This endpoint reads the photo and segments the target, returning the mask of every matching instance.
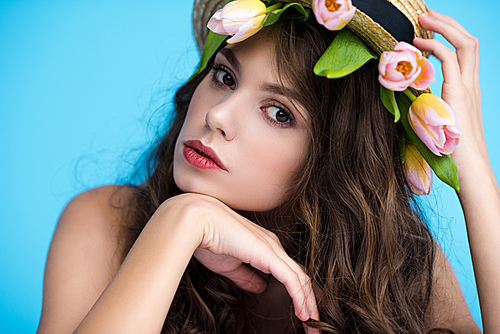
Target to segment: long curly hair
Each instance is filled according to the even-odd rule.
[[[426,333],[431,331],[425,320],[432,291],[435,244],[406,183],[400,157],[401,129],[380,101],[376,64],[370,62],[349,76],[334,81],[316,76],[312,70],[316,62],[334,38],[334,32],[329,32],[314,21],[285,18],[258,33],[274,40],[279,79],[293,85],[301,94],[309,114],[310,144],[305,165],[297,178],[295,191],[288,201],[274,211],[277,218],[292,226],[285,231],[274,231],[287,243],[290,256],[301,264],[322,293],[318,303],[321,321],[309,321],[310,325],[329,333]],[[163,333],[254,333],[246,302],[252,295],[240,289],[225,277],[212,273],[193,258],[182,279],[164,325]],[[197,86],[210,70],[211,62],[207,69],[178,89],[174,99],[175,108],[167,132],[155,144],[146,163],[147,174],[143,182],[127,185],[134,193],[127,208],[126,228],[123,237],[125,255],[151,216],[164,200],[181,193],[173,179],[173,160],[175,143],[184,121],[191,98]],[[301,331],[300,322],[295,321],[297,333]]]

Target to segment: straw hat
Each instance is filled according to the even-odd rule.
[[[375,51],[380,54],[384,51],[391,51],[398,42],[391,34],[378,23],[358,8],[375,1],[382,2],[388,1],[391,4],[407,17],[413,26],[415,37],[427,38],[429,39],[433,38],[433,33],[422,28],[418,21],[419,15],[429,12],[423,0],[374,0],[370,1],[366,0],[353,0],[353,5],[358,7],[354,16],[347,26],[351,30],[357,34],[362,39]],[[210,18],[216,11],[224,6],[226,0],[195,0],[193,12],[193,32],[200,54],[203,49],[203,46],[208,33],[206,26]],[[311,7],[311,0],[279,0],[283,2],[296,2],[300,3],[305,7]]]

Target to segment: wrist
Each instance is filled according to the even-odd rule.
[[[167,233],[173,233],[180,236],[185,243],[185,247],[187,247],[194,252],[199,246],[204,238],[205,230],[205,219],[199,219],[206,216],[199,211],[203,211],[203,195],[186,193],[170,198],[160,205],[155,216],[158,214],[160,223],[169,231]]]
[[[487,156],[472,156],[464,162],[460,164],[457,164],[459,177],[460,191],[458,194],[461,199],[469,194],[474,196],[474,194],[481,193],[490,189],[498,189],[496,178]]]
[[[484,171],[491,170],[491,167],[486,147],[476,146],[476,148],[472,148],[467,146],[459,146],[451,156],[451,157],[457,166],[459,173],[459,179],[476,173],[480,171]]]

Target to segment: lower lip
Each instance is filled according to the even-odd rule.
[[[201,155],[196,151],[190,147],[184,146],[183,151],[183,155],[187,162],[196,167],[203,170],[222,170],[215,162],[208,158]]]

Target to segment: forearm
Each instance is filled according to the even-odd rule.
[[[168,208],[159,209],[151,219],[146,226],[125,259],[119,270],[91,310],[74,333],[159,333],[162,327],[179,283],[189,261],[201,241],[201,234],[197,234],[195,228],[185,223],[178,223],[184,213],[177,210],[169,210],[168,205],[163,204]]]
[[[477,286],[481,307],[483,323],[483,328],[486,333],[495,333],[500,331],[500,284],[500,258],[497,253],[497,246],[500,239],[500,193],[496,179],[487,158],[484,154],[482,158],[474,159],[470,158],[467,165],[459,166],[460,180],[461,189],[458,195],[463,208],[466,221],[467,229]]]

